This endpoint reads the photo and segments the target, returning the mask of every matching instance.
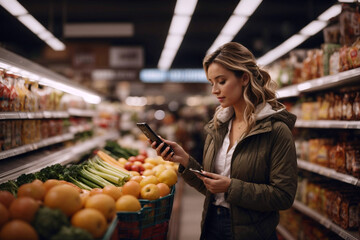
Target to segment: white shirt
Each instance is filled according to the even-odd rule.
[[[237,140],[236,142],[229,151],[227,151],[229,147],[230,143],[230,140],[229,135],[232,125],[232,120],[230,120],[229,124],[228,131],[225,137],[221,148],[217,155],[215,162],[215,173],[220,174],[220,175],[230,177],[231,161],[233,153],[238,142]],[[229,203],[225,201],[224,193],[217,193],[219,194],[215,194],[215,200],[214,205],[218,205],[229,208],[230,207]]]

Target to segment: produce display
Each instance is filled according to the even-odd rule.
[[[57,164],[44,168],[38,172],[23,174],[16,179],[0,184],[0,239],[49,239],[53,240],[62,239],[102,239],[110,226],[116,219],[127,221],[128,213],[136,213],[144,218],[154,215],[156,205],[161,204],[166,213],[171,213],[172,202],[168,200],[173,188],[177,181],[177,164],[165,161],[161,157],[149,158],[146,152],[122,147],[115,141],[108,141],[103,149],[97,149],[90,158],[77,164],[72,164],[64,166]],[[125,170],[125,166],[129,163],[140,167],[136,169]],[[162,199],[167,200],[169,204],[164,207]],[[131,226],[140,226],[141,219],[137,219],[137,224]]]

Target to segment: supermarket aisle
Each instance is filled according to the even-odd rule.
[[[204,196],[198,192],[188,185],[184,184],[182,195],[181,204],[181,208],[179,228],[179,235],[178,240],[194,240],[199,239],[200,235],[200,228],[201,216],[204,198]]]

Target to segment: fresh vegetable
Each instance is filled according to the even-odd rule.
[[[68,226],[71,224],[66,216],[61,210],[57,209],[52,209],[44,206],[40,208],[39,209],[35,216],[35,218],[33,222],[33,225],[40,237],[40,239],[50,239],[52,235],[56,234],[63,226]]]
[[[87,231],[83,229],[77,227],[71,226],[63,226],[60,230],[56,235],[52,236],[50,240],[92,240],[94,239],[91,234]]]
[[[127,148],[120,146],[117,141],[108,140],[105,145],[104,149],[108,151],[113,155],[117,157],[117,159],[122,157],[126,159],[127,159],[132,156],[135,156],[139,154],[139,151],[135,149]]]
[[[99,150],[98,152],[97,150],[97,156],[98,156],[104,161],[120,169],[124,169],[122,170],[126,171],[119,162],[103,151]]]
[[[0,190],[8,191],[14,195],[15,197],[17,194],[17,192],[18,186],[14,180],[10,180],[1,184],[0,185]]]

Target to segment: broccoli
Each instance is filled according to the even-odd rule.
[[[71,226],[63,226],[59,232],[55,235],[52,236],[50,240],[65,240],[63,239],[70,240],[92,240],[94,239],[91,234],[87,231],[83,229],[77,227]]]
[[[44,206],[39,209],[36,214],[33,223],[33,225],[40,237],[40,239],[50,239],[52,235],[55,235],[64,226],[69,226],[70,224],[68,219],[64,213],[61,210],[57,209],[52,209]]]
[[[0,185],[0,190],[8,191],[14,195],[15,197],[17,194],[17,192],[18,186],[14,180],[10,180],[1,184]]]
[[[22,174],[16,179],[16,182],[19,187],[20,186],[24,184],[29,183],[35,180],[36,179],[35,174],[32,173],[28,174],[24,174],[26,173]]]

